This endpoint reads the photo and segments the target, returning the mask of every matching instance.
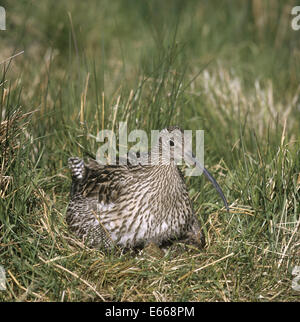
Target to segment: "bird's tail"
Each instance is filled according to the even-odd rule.
[[[68,159],[68,165],[70,169],[72,174],[72,178],[75,179],[80,180],[84,178],[85,174],[85,165],[83,160],[77,157],[72,157]]]

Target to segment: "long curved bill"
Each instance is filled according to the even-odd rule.
[[[222,199],[227,211],[229,212],[229,208],[228,203],[221,188],[217,182],[205,167],[201,165],[199,161],[195,158],[193,154],[189,152],[185,152],[184,155],[185,157],[185,161],[189,163],[191,165],[195,165],[199,170],[203,172],[206,177],[213,185],[219,194]]]

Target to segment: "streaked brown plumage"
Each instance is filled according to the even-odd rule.
[[[139,164],[117,165],[101,165],[91,158],[87,164],[77,157],[69,159],[69,164],[72,174],[71,196],[66,218],[69,228],[79,237],[86,241],[90,246],[100,248],[111,248],[116,245],[126,248],[142,247],[150,243],[160,245],[168,241],[176,239],[186,240],[203,247],[204,239],[199,222],[194,213],[183,176],[172,157],[172,161],[166,164],[160,158],[159,165],[143,165]],[[213,183],[222,197],[227,208],[227,202],[220,188],[204,167],[204,172]],[[161,130],[161,135],[172,132],[176,127]],[[149,155],[144,155],[140,158],[152,158],[154,154],[153,150]],[[176,136],[170,141],[171,149],[176,143]],[[191,157],[191,164],[195,164],[196,160]],[[158,144],[165,144],[160,140]]]

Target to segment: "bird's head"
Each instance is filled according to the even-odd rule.
[[[160,131],[157,143],[153,148],[151,152],[151,162],[162,165],[163,164],[167,165],[171,165],[182,164],[183,161],[193,168],[199,174],[205,173],[204,174],[214,186],[217,191],[221,197],[228,212],[229,210],[228,204],[222,190],[217,182],[204,166],[203,160],[197,159],[194,155],[192,151],[192,140],[191,131],[189,131],[190,136],[178,126],[173,126],[164,129]]]

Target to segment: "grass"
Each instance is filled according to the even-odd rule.
[[[7,31],[1,31],[0,74],[0,263],[6,271],[7,289],[0,292],[0,301],[299,301],[300,293],[292,288],[292,269],[300,264],[299,201],[300,176],[299,139],[299,34],[290,27],[292,1],[222,1],[137,1],[95,1],[77,2],[65,0],[55,4],[48,0],[41,3],[19,1],[13,6],[6,0],[2,5],[7,11]],[[132,252],[107,254],[86,247],[69,233],[65,221],[71,175],[66,167],[68,156],[75,155],[83,157],[95,154],[99,145],[89,134],[95,135],[104,128],[117,130],[119,121],[128,121],[128,130],[141,129],[148,131],[176,124],[185,129],[205,129],[205,164],[217,179],[230,203],[230,214],[225,212],[213,187],[203,178],[186,178],[195,211],[203,225],[207,242],[206,248],[202,251],[182,245],[171,246],[164,254],[150,249],[137,253]]]

